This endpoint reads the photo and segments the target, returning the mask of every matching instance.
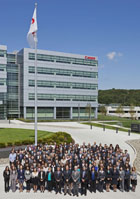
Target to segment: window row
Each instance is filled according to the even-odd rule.
[[[4,78],[0,78],[0,86],[6,85],[6,79]]]
[[[55,101],[53,100],[60,101],[72,101],[70,100],[75,101],[89,101],[96,102],[97,100],[97,96],[81,95],[73,95],[57,94],[50,94],[38,93],[37,97],[39,101],[40,100],[48,100]],[[34,100],[35,96],[34,93],[29,93],[28,99],[30,100]]]
[[[86,89],[97,90],[98,86],[97,84],[80,83],[66,82],[62,82],[50,81],[42,80],[38,80],[37,82],[37,86],[40,87],[45,87],[60,88],[66,88],[81,89]],[[35,85],[35,81],[33,80],[29,80],[28,85],[32,87],[36,86]]]
[[[37,60],[42,61],[56,62],[60,63],[73,64],[84,65],[93,66],[97,66],[98,62],[97,60],[93,60],[78,58],[69,57],[59,56],[50,55],[42,54],[37,54]],[[29,60],[34,60],[35,58],[35,54],[33,53],[29,53]]]
[[[81,77],[94,78],[98,78],[98,73],[96,72],[79,71],[77,70],[67,70],[61,69],[49,68],[41,67],[37,67],[37,73],[40,74],[55,75],[68,76]],[[28,71],[30,73],[35,73],[35,67],[33,66],[29,66]]]
[[[0,50],[0,57],[5,57],[5,56],[7,52],[6,50]]]
[[[4,64],[0,64],[0,71],[6,71],[6,65]]]

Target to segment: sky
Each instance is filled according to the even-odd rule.
[[[0,0],[0,45],[7,45],[9,53],[15,50],[19,50],[25,47],[29,47],[26,39],[34,9],[35,2],[38,3],[37,11],[38,33],[38,48],[48,50],[64,52],[93,56],[97,56],[99,61],[99,89],[109,89],[113,88],[118,89],[140,89],[140,0]]]

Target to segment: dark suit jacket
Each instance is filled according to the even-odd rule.
[[[40,181],[43,180],[44,181],[46,177],[45,175],[45,171],[42,171],[43,175],[42,173],[42,180],[41,177],[41,170],[38,175],[38,177]]]
[[[69,169],[67,173],[67,171],[64,171],[63,175],[65,183],[67,179],[69,183],[71,179],[71,171]]]
[[[83,177],[83,172],[85,171],[81,171],[81,182],[84,178],[85,184],[87,182],[88,178],[88,172],[86,170],[84,175]]]
[[[54,173],[54,177],[56,181],[61,181],[62,179],[62,172],[60,171],[58,175],[58,171],[55,171]]]

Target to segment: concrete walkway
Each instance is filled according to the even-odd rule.
[[[106,129],[104,132],[102,128],[93,127],[91,131],[90,126],[82,124],[80,124],[76,122],[53,122],[49,123],[39,123],[38,125],[38,129],[41,130],[51,131],[54,132],[61,131],[70,133],[77,143],[82,144],[83,142],[90,143],[92,144],[95,140],[96,141],[98,145],[100,143],[104,144],[108,144],[112,143],[114,145],[119,144],[121,148],[126,149],[128,149],[129,152],[131,157],[131,164],[132,164],[135,158],[135,154],[133,149],[127,144],[126,143],[127,140],[135,139],[139,139],[140,135],[136,134],[131,134],[131,136],[128,136],[128,133],[124,132],[119,132],[117,135],[115,131]],[[4,187],[3,180],[1,180],[0,183],[0,192],[1,194],[0,199],[25,199],[32,198],[36,199],[40,199],[40,197],[43,199],[49,198],[50,199],[59,198],[57,199],[68,198],[73,198],[69,196],[59,195],[55,195],[55,192],[49,193],[46,191],[44,194],[39,192],[35,194],[32,191],[30,194],[25,192],[25,190],[22,194],[17,191],[16,193],[11,193],[11,191],[5,195],[4,191]],[[118,190],[117,193],[112,192],[108,193],[107,192],[101,193],[97,192],[96,194],[88,192],[87,196],[78,197],[81,198],[88,198],[90,199],[95,197],[97,199],[105,198],[110,199],[118,199],[118,197],[125,199],[139,199],[140,193],[140,177],[138,177],[138,183],[137,190],[135,193],[131,192],[127,193],[122,193]],[[34,124],[30,123],[24,123],[16,121],[12,121],[12,122],[13,123],[9,124],[0,123],[0,128],[19,128],[32,129],[34,128]],[[0,165],[0,176],[2,176],[3,168],[4,170],[5,165]]]

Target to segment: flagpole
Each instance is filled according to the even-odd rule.
[[[37,31],[35,37],[36,37],[35,40],[35,146],[37,146]],[[37,11],[37,3],[35,3],[35,7]]]

